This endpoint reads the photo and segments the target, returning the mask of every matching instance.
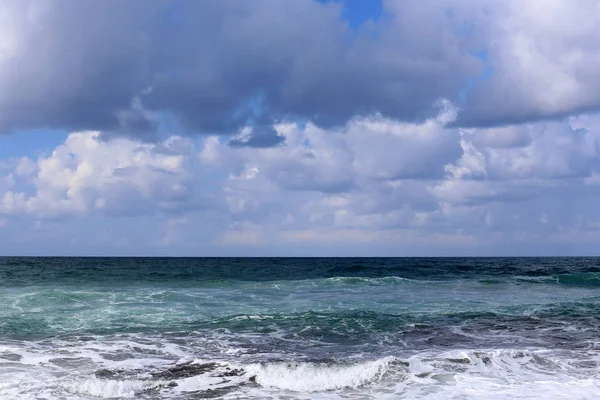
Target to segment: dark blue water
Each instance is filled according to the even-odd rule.
[[[561,398],[561,393],[569,393],[570,398],[594,398],[599,395],[597,354],[600,329],[600,258],[356,258],[192,258],[4,258],[0,262],[0,398],[218,398],[541,398]]]

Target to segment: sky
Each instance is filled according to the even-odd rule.
[[[179,0],[0,0],[0,255],[231,256],[518,256],[599,255],[600,237],[600,12],[600,0],[233,0],[211,1]]]

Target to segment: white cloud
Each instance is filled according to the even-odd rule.
[[[598,193],[600,120],[596,115],[492,129],[470,129],[444,128],[445,122],[456,114],[448,103],[437,115],[421,123],[408,124],[376,116],[355,119],[341,128],[325,130],[310,124],[281,123],[273,127],[286,139],[281,145],[269,148],[230,147],[225,137],[206,137],[195,144],[191,139],[174,136],[155,144],[129,139],[100,140],[98,132],[74,132],[48,155],[16,159],[4,166],[5,174],[1,181],[0,213],[7,220],[5,230],[12,228],[11,218],[32,218],[48,228],[47,220],[63,216],[63,221],[84,221],[89,218],[144,216],[154,219],[157,233],[147,242],[165,250],[181,246],[191,249],[202,243],[219,248],[274,248],[296,244],[304,246],[382,246],[391,251],[400,243],[406,248],[430,245],[446,249],[538,243],[568,236],[573,244],[575,235],[591,241],[600,222],[595,204]],[[109,232],[102,235],[109,242],[112,234],[121,246],[132,246],[125,233],[117,236]]]
[[[195,150],[191,139],[173,136],[163,142],[155,144],[145,144],[136,140],[124,139],[100,140],[100,132],[80,132],[70,134],[62,145],[56,147],[50,155],[33,160],[26,158],[20,159],[15,169],[15,175],[29,179],[33,187],[33,194],[22,191],[5,190],[0,200],[0,212],[7,214],[31,214],[43,217],[58,217],[73,214],[84,214],[97,210],[117,214],[121,213],[132,214],[176,210],[180,208],[201,206],[191,196],[190,182],[198,179],[195,163]]]
[[[548,239],[552,235],[569,227],[581,212],[588,212],[590,193],[585,188],[600,171],[598,160],[600,126],[595,116],[573,118],[560,122],[546,122],[486,129],[446,129],[442,126],[447,108],[438,116],[419,124],[406,124],[375,117],[353,120],[340,130],[325,131],[308,124],[304,130],[290,123],[275,127],[286,139],[285,145],[268,149],[234,149],[215,138],[207,138],[202,154],[204,163],[229,171],[230,176],[223,184],[233,214],[242,219],[251,218],[255,224],[274,226],[272,240],[308,242],[323,240],[341,243],[359,241],[388,243],[382,238],[394,238],[405,243],[428,237],[448,243],[492,243]],[[293,223],[285,225],[281,221],[290,214]],[[600,215],[593,215],[588,218],[594,222]],[[311,176],[304,182],[298,177]],[[258,229],[250,225],[242,229]]]
[[[489,63],[493,71],[487,82],[480,82],[470,95],[465,114],[462,118],[466,121],[485,124],[494,123],[506,123],[566,115],[600,107],[600,37],[597,33],[597,27],[600,23],[600,0],[506,0],[506,1],[485,1],[488,12],[483,35],[487,43],[480,48],[487,51]]]
[[[458,204],[462,203],[498,201],[512,201],[535,197],[543,196],[546,189],[565,188],[582,182],[592,183],[600,167],[598,156],[600,152],[600,124],[596,124],[593,118],[590,125],[583,125],[580,119],[574,118],[559,122],[549,122],[507,127],[500,129],[476,129],[462,130],[460,142],[464,153],[459,160],[446,166],[447,178],[431,188],[440,200]]]

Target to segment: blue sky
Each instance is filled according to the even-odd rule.
[[[600,7],[600,0],[515,1],[437,0],[427,3],[408,1],[309,1],[197,2],[189,0],[159,0],[149,5],[139,0],[107,2],[100,9],[91,2],[53,0],[47,3],[7,1],[0,33],[0,254],[73,255],[344,255],[385,256],[454,255],[591,255],[600,239],[600,216],[595,207],[600,184],[600,64],[596,28],[600,19],[589,7]]]

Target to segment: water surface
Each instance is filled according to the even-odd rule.
[[[1,258],[0,263],[0,399],[96,399],[100,398],[177,399],[217,398],[356,399],[420,398],[427,399],[586,399],[599,398],[600,258],[399,258],[308,258],[170,259],[148,258]]]

